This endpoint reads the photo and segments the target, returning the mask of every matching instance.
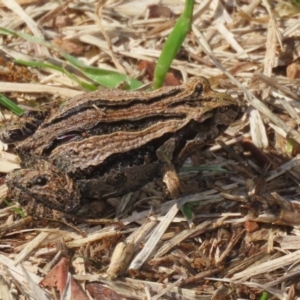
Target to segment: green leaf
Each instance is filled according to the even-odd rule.
[[[110,88],[114,88],[123,83],[127,83],[128,89],[130,90],[134,90],[138,88],[143,84],[141,82],[126,75],[113,71],[101,69],[94,67],[88,66],[84,64],[76,58],[64,52],[62,54],[66,60],[81,71],[82,71],[84,75],[100,85]]]
[[[184,215],[187,220],[191,220],[193,216],[192,208],[191,204],[190,206],[188,202],[187,204],[184,204],[181,210],[182,210],[183,215]]]
[[[4,106],[10,110],[17,115],[20,115],[25,111],[19,107],[19,106],[9,99],[2,94],[0,94],[0,104]]]
[[[25,215],[22,209],[17,207],[11,209],[13,210],[13,211],[20,215],[21,218],[24,218],[25,216]],[[6,205],[8,206],[12,206],[14,204],[10,202],[9,201],[5,199],[3,200]]]
[[[261,295],[260,300],[267,300],[268,298],[268,292],[263,292],[262,297]]]
[[[127,85],[129,90],[133,90],[141,86],[142,82],[139,81],[128,76],[114,71],[106,70],[88,66],[83,63],[76,58],[70,55],[61,49],[57,46],[42,39],[35,37],[29,35],[21,32],[16,32],[0,27],[0,34],[18,36],[30,42],[38,44],[43,45],[58,52],[71,64],[86,77],[103,86],[109,88],[114,88],[123,83]],[[66,70],[64,70],[64,74],[71,75],[70,73],[66,73]],[[36,64],[42,64],[40,61]],[[78,79],[74,81],[78,82]],[[72,80],[75,76],[73,75]]]
[[[291,1],[295,4],[293,5],[300,6],[300,0],[293,0]]]
[[[55,65],[54,64],[46,63],[38,61],[31,61],[15,60],[16,63],[32,67],[45,68],[53,69],[61,72],[65,74],[71,79],[76,82],[81,86],[88,91],[92,91],[97,90],[97,86],[91,84],[83,81],[79,79],[74,75],[66,70],[66,68]]]
[[[157,89],[163,85],[164,78],[170,67],[172,62],[181,46],[186,36],[190,30],[192,21],[194,4],[194,0],[185,0],[185,6],[184,10],[182,14],[179,18],[172,31],[168,37],[165,43],[162,51],[155,68],[154,75],[153,89]]]

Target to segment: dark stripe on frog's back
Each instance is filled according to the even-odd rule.
[[[101,90],[80,95],[71,98],[53,115],[48,118],[42,125],[42,127],[47,127],[59,122],[63,119],[65,119],[82,111],[89,110],[92,106],[101,110],[109,108],[120,109],[127,109],[137,104],[148,105],[151,103],[160,102],[173,96],[177,97],[177,95],[186,91],[182,85],[177,87],[165,87],[163,93],[159,90],[150,92],[144,91],[135,91],[111,90]]]
[[[180,151],[185,142],[186,134],[179,134],[187,129],[192,139],[195,136],[196,132],[194,132],[191,126],[186,125],[175,133],[168,132],[156,138],[150,139],[147,143],[133,147],[129,150],[123,152],[124,149],[118,148],[119,152],[113,146],[114,151],[107,153],[108,151],[100,147],[95,146],[94,153],[87,157],[86,158],[82,157],[75,162],[72,159],[70,161],[65,158],[69,156],[70,152],[64,153],[58,156],[54,154],[51,158],[56,166],[68,173],[72,178],[85,180],[86,179],[95,179],[103,176],[111,179],[111,174],[116,174],[113,176],[124,176],[121,173],[131,172],[135,168],[139,170],[138,166],[142,166],[149,171],[154,172],[158,171],[159,165],[161,165],[156,154],[156,150],[161,146],[171,137],[175,138],[176,149],[174,149],[175,152]],[[97,165],[91,165],[98,151],[100,153],[109,154],[102,162]],[[146,178],[153,178],[153,174],[140,174]],[[71,147],[67,147],[66,150],[69,151]],[[80,153],[84,153],[84,150],[80,150]],[[111,139],[107,135],[107,140]],[[82,145],[86,146],[86,142]]]
[[[75,142],[70,141],[67,135],[73,135],[76,140],[85,142],[92,134],[97,134],[100,139],[105,135],[111,134],[115,132],[133,132],[138,132],[153,126],[160,121],[168,123],[172,120],[184,124],[189,120],[201,118],[206,111],[214,108],[217,99],[220,94],[211,90],[206,84],[202,85],[201,80],[193,78],[186,85],[164,89],[163,93],[158,91],[152,92],[138,92],[139,100],[131,96],[137,93],[118,91],[110,91],[110,98],[114,92],[120,96],[125,95],[130,95],[130,105],[128,105],[128,98],[124,100],[105,100],[101,99],[98,101],[107,102],[104,109],[98,109],[93,106],[87,107],[81,113],[70,109],[70,116],[65,119],[61,119],[62,113],[70,106],[69,102],[65,107],[61,107],[57,112],[45,121],[34,135],[18,145],[17,150],[22,159],[29,153],[34,156],[44,156],[46,157],[58,148],[64,147],[66,144],[71,147]],[[167,131],[163,134],[171,134],[181,129],[182,124],[175,129]],[[71,103],[76,100],[83,101],[80,96],[70,99]],[[90,93],[88,99],[92,99],[98,92]],[[204,95],[201,94],[204,86],[209,88]],[[148,100],[140,95],[151,96]],[[209,100],[213,105],[207,106]],[[177,92],[171,95],[172,90]],[[228,105],[225,100],[223,105]],[[107,105],[112,103],[116,105]]]
[[[129,112],[126,116],[126,110],[120,113],[124,117],[123,121],[117,114],[114,118],[115,121],[109,121],[101,120],[101,111],[99,116],[100,120],[95,123],[95,119],[99,111],[94,109],[82,112],[69,118],[65,125],[63,121],[46,128],[41,128],[31,137],[20,143],[17,147],[17,151],[23,161],[29,155],[47,157],[55,149],[65,144],[70,144],[72,140],[79,141],[88,138],[93,135],[107,135],[119,131],[127,132],[125,131],[141,131],[153,125],[158,121],[165,122],[173,120],[184,120],[189,113],[192,120],[192,112],[196,113],[198,119],[201,114],[205,115],[205,110],[199,112],[197,109],[189,107],[188,105],[183,105],[180,107],[175,107],[176,112],[175,114],[174,109],[169,109],[170,112],[166,111],[163,113],[151,114],[151,106],[149,111],[145,110],[138,110],[138,112],[144,112],[141,114]],[[81,123],[77,123],[79,119]],[[162,111],[165,109],[162,106]]]
[[[128,131],[129,130],[142,130],[150,126],[155,122],[159,120],[178,119],[183,119],[197,112],[198,116],[200,112],[205,112],[202,107],[206,103],[201,99],[197,100],[193,99],[187,102],[177,100],[178,104],[172,97],[161,100],[157,103],[153,102],[147,102],[148,105],[138,104],[128,107],[111,107],[104,110],[97,109],[93,107],[89,109],[70,116],[66,120],[64,119],[59,122],[54,122],[48,126],[43,126],[32,136],[18,146],[20,157],[25,149],[33,149],[36,155],[44,156],[49,154],[57,146],[69,142],[68,135],[75,135],[75,140],[81,140],[95,134],[99,135],[112,133],[118,130]]]
[[[18,144],[17,150],[22,159],[22,152],[32,152],[36,155],[43,156],[49,155],[57,146],[64,144],[68,144],[70,139],[67,137],[74,135],[76,140],[81,140],[89,137],[93,135],[98,135],[109,134],[118,131],[140,131],[159,121],[174,119],[184,119],[185,115],[183,111],[182,114],[176,113],[159,112],[158,114],[148,114],[146,110],[144,110],[144,114],[139,115],[130,113],[126,115],[125,110],[122,114],[123,118],[116,116],[112,119],[102,118],[101,114],[102,113],[94,109],[82,112],[76,115],[72,116],[66,121],[62,121],[45,128],[41,128],[35,133],[24,141]]]
[[[154,148],[150,150],[155,152],[157,148],[163,144],[163,142],[188,123],[188,119],[180,120],[169,119],[171,120],[156,122],[142,131],[131,131],[127,132],[121,131],[117,131],[111,134],[90,137],[78,142],[71,142],[68,144],[62,145],[53,150],[50,156],[50,160],[53,160],[58,167],[68,173],[76,173],[78,169],[84,170],[92,166],[97,166],[102,164],[104,160],[115,154],[122,153],[126,153],[136,149],[138,154],[147,160],[147,155],[141,150],[144,145],[149,145]]]
[[[79,179],[91,179],[100,177],[107,173],[117,174],[122,168],[124,173],[127,167],[129,172],[132,166],[150,165],[159,163],[156,153],[157,149],[163,145],[168,139],[172,137],[175,143],[173,154],[170,158],[176,167],[180,166],[183,161],[177,159],[179,154],[186,144],[187,141],[194,139],[200,128],[204,132],[212,126],[216,126],[215,117],[219,114],[208,114],[209,118],[198,127],[196,121],[192,120],[168,120],[164,122],[159,122],[148,128],[143,132],[116,132],[109,135],[95,136],[80,142],[75,142],[58,147],[50,156],[55,165],[66,172],[74,178]],[[197,146],[201,147],[206,143],[211,141],[215,136],[208,134],[209,140],[206,139]],[[229,117],[223,125],[228,125],[234,120]],[[192,153],[188,151],[184,155],[185,157]],[[231,108],[232,113],[236,110]],[[195,151],[191,147],[190,151]],[[220,113],[223,113],[221,108]]]
[[[92,107],[102,110],[110,109],[115,110],[128,110],[133,107],[162,106],[168,107],[175,106],[177,101],[179,106],[187,100],[194,100],[207,101],[207,97],[201,100],[204,88],[206,92],[205,96],[211,97],[213,98],[218,93],[210,89],[207,79],[194,77],[189,79],[186,84],[177,86],[166,87],[153,91],[138,91],[108,90],[102,90],[76,96],[70,99],[53,115],[49,116],[41,126],[43,128],[50,126],[82,111],[88,110]]]

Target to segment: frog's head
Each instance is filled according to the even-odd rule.
[[[39,217],[44,217],[49,218],[51,210],[62,212],[62,215],[70,215],[75,213],[79,209],[80,199],[80,193],[74,181],[70,177],[48,162],[41,160],[35,164],[35,169],[16,169],[8,174],[6,183],[9,189],[9,198],[12,198],[16,200],[26,209],[28,214]]]

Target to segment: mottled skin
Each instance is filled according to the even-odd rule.
[[[109,90],[103,90],[80,95],[70,99],[64,105],[51,112],[37,113],[39,120],[33,120],[33,114],[28,113],[21,117],[21,129],[15,125],[4,127],[0,133],[0,140],[16,143],[16,150],[22,160],[22,169],[11,172],[6,178],[10,196],[16,199],[32,215],[42,217],[60,218],[74,215],[79,208],[81,198],[101,199],[110,195],[115,196],[122,195],[141,187],[158,175],[162,176],[172,197],[177,195],[179,182],[176,171],[183,163],[186,158],[205,144],[212,141],[229,126],[238,114],[238,103],[228,95],[211,90],[208,81],[202,77],[194,77],[183,85],[175,87],[165,87],[152,92]]]

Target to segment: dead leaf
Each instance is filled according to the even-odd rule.
[[[299,58],[297,59],[287,66],[286,70],[287,76],[287,77],[291,79],[295,79],[300,77],[300,67]]]
[[[67,280],[69,265],[69,261],[67,258],[63,257],[51,270],[40,283],[41,286],[49,288],[56,288],[62,296],[62,294],[65,288]]]
[[[97,282],[92,282],[94,283],[88,283],[86,286],[86,288],[91,295],[93,298],[94,296],[94,300],[123,300],[126,298],[122,297],[112,290],[108,288]]]
[[[58,37],[54,38],[51,42],[58,46],[63,50],[70,54],[75,55],[79,55],[84,53],[85,48],[82,44],[70,41],[71,40],[66,40],[62,38]]]
[[[251,233],[258,230],[259,228],[259,226],[257,222],[251,221],[246,221],[244,224],[244,226],[247,232],[250,233]]]
[[[153,79],[154,72],[155,66],[155,64],[156,63],[143,60],[144,61],[140,61],[138,65],[138,69],[143,72],[144,72],[147,78],[152,81]],[[180,82],[173,73],[169,72],[168,72],[165,77],[164,82],[164,86],[175,86],[180,85]]]
[[[173,17],[173,13],[171,9],[165,6],[161,5],[151,5],[147,8],[149,8],[149,18],[158,18],[160,17],[171,18]]]
[[[68,286],[70,283],[71,296],[73,300],[88,300],[88,298],[74,279],[71,274],[70,282],[68,282],[68,280],[69,260],[67,258],[63,257],[52,269],[45,277],[40,283],[41,286],[48,288],[56,288],[60,294],[61,295],[65,294],[65,289],[70,287]]]

